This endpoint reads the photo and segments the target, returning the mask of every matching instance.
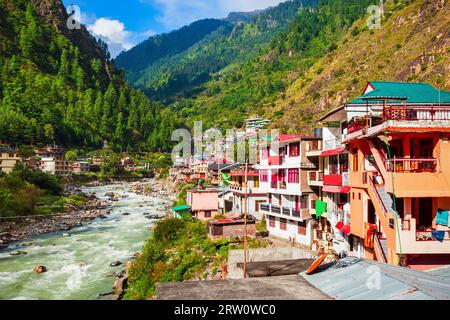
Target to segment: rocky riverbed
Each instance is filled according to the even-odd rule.
[[[0,251],[0,299],[118,299],[127,280],[126,268],[127,262],[133,260],[142,248],[156,222],[166,214],[160,210],[170,203],[169,199],[157,196],[143,196],[129,191],[132,187],[128,182],[111,186],[83,187],[85,194],[96,194],[99,205],[108,204],[106,209],[94,207],[88,210],[102,211],[98,213],[74,212],[85,220],[81,225],[67,231],[51,232],[12,243]],[[62,220],[56,220],[53,227],[59,224],[61,228],[70,227],[71,223],[64,225]],[[108,194],[118,195],[118,201],[110,201]],[[105,217],[91,220],[94,215]]]
[[[35,237],[42,234],[60,231],[68,231],[75,227],[81,226],[84,221],[91,221],[98,218],[104,218],[112,212],[108,208],[108,203],[106,201],[90,197],[85,205],[66,208],[66,212],[58,215],[31,217],[15,219],[12,221],[5,221],[0,223],[0,246],[6,245],[12,242],[23,240],[29,238]]]

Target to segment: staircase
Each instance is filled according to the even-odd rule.
[[[369,182],[368,192],[376,211],[376,214],[378,217],[386,237],[385,239],[380,239],[377,234],[374,245],[375,253],[377,260],[384,263],[388,263],[387,255],[389,251],[388,248],[389,248],[388,239],[391,244],[394,239],[395,242],[395,229],[390,228],[389,219],[397,216],[393,208],[393,201],[391,196],[385,191],[384,187],[376,187],[373,182],[370,177]]]
[[[376,189],[377,193],[378,191],[379,197],[384,205],[384,206],[389,213],[394,213],[395,215],[394,207],[394,203],[391,195],[390,195],[386,192],[384,187],[377,187]]]

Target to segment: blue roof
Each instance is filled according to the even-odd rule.
[[[390,265],[368,260],[357,259],[353,257],[349,257],[339,261],[346,267],[338,267],[334,265],[322,266],[318,272],[312,275],[301,274],[307,281],[320,290],[331,297],[338,300],[446,300],[450,300],[450,278],[438,275]],[[375,271],[379,275],[380,285],[377,289],[369,286],[371,280]]]
[[[348,102],[347,104],[366,104],[367,99],[375,99],[368,102],[376,102],[381,100],[376,100],[376,98],[406,99],[407,103],[418,104],[416,103],[431,104],[450,104],[450,92],[437,89],[429,84],[424,83],[400,82],[368,81],[368,86],[373,88],[373,90],[359,97]],[[402,103],[402,101],[390,101],[390,103]]]

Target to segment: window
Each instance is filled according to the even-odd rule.
[[[291,143],[289,146],[289,156],[292,157],[296,157],[300,156],[300,143]]]
[[[223,226],[212,226],[212,230],[211,231],[213,236],[222,236],[223,234]]]
[[[269,216],[269,225],[271,228],[275,228],[275,218],[271,216]]]
[[[261,182],[268,182],[269,175],[268,174],[268,170],[261,170],[260,173],[261,178],[260,179]]]
[[[254,177],[254,188],[259,188],[259,177]]]
[[[287,229],[287,220],[282,218],[280,220],[280,229],[284,231],[288,230]]]
[[[204,213],[205,218],[211,218],[211,211],[205,211],[205,215]]]
[[[309,196],[307,195],[305,196],[301,196],[300,201],[300,208],[303,209],[308,209]]]
[[[355,148],[354,147],[352,155],[353,161],[352,166],[353,172],[357,172],[359,171],[358,160],[358,150],[359,149]]]
[[[361,200],[362,198],[361,193],[358,193],[358,200]]]
[[[301,235],[306,236],[307,232],[307,222],[305,221],[301,222],[298,222],[298,234]]]
[[[291,183],[299,183],[300,179],[299,173],[299,169],[289,169],[288,172],[288,182]]]

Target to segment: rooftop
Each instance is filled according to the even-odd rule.
[[[312,275],[301,274],[305,279],[315,287],[331,297],[338,300],[450,300],[450,269],[442,269],[440,272],[430,273],[423,272],[401,267],[394,266],[373,261],[349,257],[339,261],[342,266],[339,267],[333,264],[320,267],[318,272]]]
[[[319,290],[315,288],[302,278],[297,275],[289,275],[285,276],[260,278],[252,278],[236,280],[198,281],[175,283],[158,283],[156,286],[157,293],[156,300],[267,300],[330,300],[330,298]]]
[[[415,104],[431,104],[435,105],[444,104],[450,104],[450,92],[437,89],[429,84],[425,83],[397,82],[371,81],[367,84],[362,96],[359,97],[348,102],[347,104],[366,104],[368,100],[370,104],[380,102],[385,99],[394,99],[393,101],[389,101],[390,104],[403,104],[406,99],[406,103]]]

